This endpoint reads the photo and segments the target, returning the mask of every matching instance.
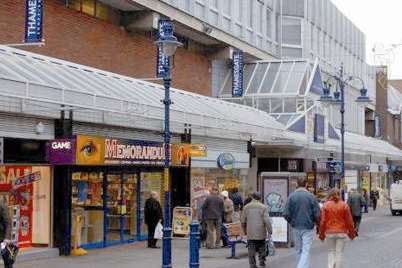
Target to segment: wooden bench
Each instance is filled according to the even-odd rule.
[[[224,240],[225,238],[230,249],[230,256],[226,258],[231,259],[239,259],[236,255],[236,245],[239,244],[243,244],[247,245],[247,238],[243,235],[242,234],[242,229],[241,224],[242,223],[238,222],[236,223],[224,224],[222,229]]]

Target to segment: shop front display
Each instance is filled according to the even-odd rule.
[[[219,168],[191,168],[191,205],[193,212],[193,218],[196,218],[199,214],[202,206],[211,189],[214,187],[218,188],[220,193],[225,190],[229,192],[229,193],[235,188],[239,189],[240,192],[244,192],[243,185],[245,185],[246,176],[244,176],[240,169],[235,169],[227,170]]]
[[[46,246],[50,246],[50,238],[51,194],[50,190],[51,184],[51,170],[49,166],[19,165],[2,165],[0,168],[0,190],[1,198],[5,201],[9,211],[10,220],[9,223],[10,236],[12,240],[17,242],[18,246],[22,248],[31,247],[35,245]]]
[[[71,196],[65,196],[71,203],[71,225],[66,227],[72,235],[71,244],[75,245],[79,240],[79,246],[85,248],[95,248],[144,239],[147,235],[147,229],[144,223],[144,205],[152,190],[162,196],[162,189],[163,177],[162,168],[164,160],[164,152],[163,143],[157,142],[95,137],[78,135],[72,139],[56,140],[49,143],[48,151],[49,161],[59,166],[64,166],[66,173],[72,175],[67,179],[71,180]]]

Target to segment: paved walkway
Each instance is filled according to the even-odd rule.
[[[356,267],[373,268],[382,267],[391,268],[402,267],[402,261],[399,264],[399,256],[402,260],[402,254],[395,254],[395,250],[390,250],[397,244],[395,240],[399,240],[402,236],[401,217],[390,217],[388,210],[381,210],[369,215],[365,215],[362,225],[362,233],[358,240],[349,244],[347,250],[348,262],[350,266],[345,267]],[[144,243],[134,243],[125,245],[96,250],[90,250],[88,256],[78,257],[60,257],[16,263],[15,268],[34,268],[38,267],[51,268],[104,268],[108,267],[121,268],[135,267],[142,268],[161,268],[161,249],[146,249]],[[243,268],[248,267],[247,255],[247,251],[244,245],[238,245],[238,256],[242,258],[239,260],[227,260],[226,257],[229,256],[229,249],[224,249],[212,250],[202,249],[200,253],[201,261],[201,267],[226,268]],[[173,242],[173,268],[183,268],[188,267],[188,246],[189,240],[175,239]],[[268,261],[269,267],[286,268],[295,266],[294,261],[293,249],[277,249],[277,255]],[[312,252],[312,268],[319,268],[326,267],[326,249],[325,245],[319,241],[315,241]],[[383,261],[384,266],[378,266],[378,254],[372,254],[373,252],[383,252],[388,250],[396,255],[391,260],[401,266],[387,266],[387,263]],[[354,263],[353,253],[363,258],[358,260],[359,264],[365,264],[364,266],[356,265],[350,265]],[[373,266],[367,265],[367,262],[377,263],[377,266]],[[374,243],[378,248],[370,248],[370,243]],[[376,260],[370,260],[370,254],[376,258]],[[390,245],[386,246],[388,240]]]

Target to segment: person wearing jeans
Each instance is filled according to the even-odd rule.
[[[328,268],[341,268],[342,264],[342,257],[347,237],[353,240],[356,235],[356,233],[350,208],[346,203],[342,201],[338,189],[334,189],[330,191],[327,202],[324,205],[321,211],[320,227],[319,238],[323,241],[326,239],[328,246]]]
[[[319,224],[320,214],[320,208],[316,198],[306,189],[307,181],[303,176],[297,179],[297,190],[290,195],[287,201],[283,214],[284,217],[292,227],[296,245],[297,264],[297,268],[309,268],[309,255],[314,236],[314,227]]]
[[[295,241],[295,248],[297,256],[298,268],[301,267],[309,267],[309,253],[311,248],[315,233],[314,229],[311,230],[307,229],[293,229],[293,233]]]

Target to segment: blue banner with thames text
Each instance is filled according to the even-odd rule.
[[[169,57],[165,56],[162,52],[161,46],[158,43],[157,48],[157,66],[156,75],[158,78],[162,78],[168,75],[168,69],[170,62]],[[158,39],[162,39],[169,34],[172,35],[173,33],[169,32],[173,30],[172,22],[169,20],[159,20],[158,25]]]
[[[25,30],[25,43],[33,43],[42,42],[42,38],[43,30],[42,32],[43,16],[43,0],[26,0],[26,7]]]
[[[232,58],[233,62],[232,73],[232,96],[235,97],[242,97],[243,93],[243,65],[244,67],[243,58],[243,52],[239,50],[234,50],[233,53]]]

